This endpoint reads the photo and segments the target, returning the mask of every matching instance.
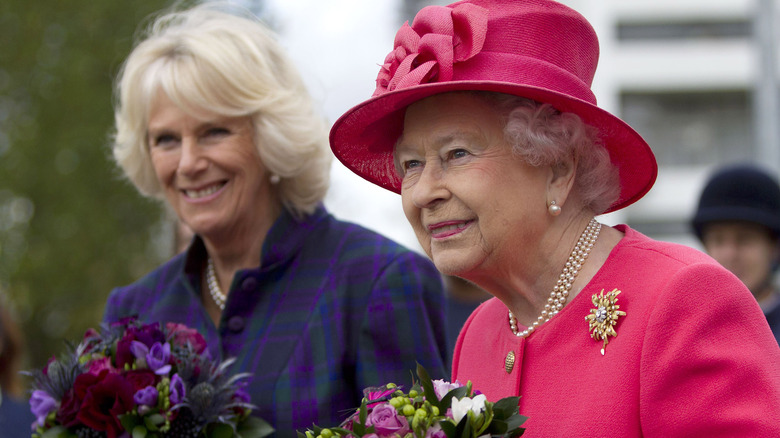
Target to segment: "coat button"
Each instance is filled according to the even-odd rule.
[[[245,325],[245,321],[243,317],[237,316],[232,316],[228,321],[228,329],[233,332],[240,332],[244,329]]]
[[[505,365],[505,370],[509,375],[513,369],[515,362],[515,353],[511,350],[507,355],[506,357],[504,367]]]

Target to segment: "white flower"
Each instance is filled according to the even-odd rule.
[[[483,394],[479,394],[473,398],[465,397],[459,400],[453,398],[451,408],[453,417],[456,423],[459,423],[464,416],[466,416],[469,410],[473,411],[477,415],[481,413],[485,408],[486,396]]]
[[[453,389],[464,386],[457,382],[451,383],[442,379],[432,380],[433,388],[434,386],[434,391],[438,399],[441,400],[447,393]]]

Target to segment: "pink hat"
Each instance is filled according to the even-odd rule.
[[[331,146],[336,157],[356,174],[384,188],[400,193],[401,181],[393,164],[393,146],[402,132],[405,110],[410,104],[435,94],[463,90],[479,90],[511,94],[550,104],[560,111],[576,113],[586,123],[597,128],[613,162],[619,168],[621,189],[620,197],[607,211],[617,210],[639,200],[652,186],[657,176],[657,165],[653,153],[642,137],[624,122],[596,105],[596,99],[590,88],[597,64],[599,51],[597,37],[589,23],[577,12],[559,3],[548,0],[466,0],[446,6],[429,6],[419,11],[411,26],[406,22],[396,34],[393,51],[386,58],[377,78],[377,87],[372,98],[350,109],[335,122],[330,134]]]

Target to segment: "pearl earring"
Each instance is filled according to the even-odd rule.
[[[271,184],[274,185],[278,184],[279,183],[281,179],[279,175],[275,174],[272,174],[269,179]]]
[[[548,211],[551,216],[559,216],[562,210],[561,207],[556,204],[556,201],[553,200],[548,207]]]

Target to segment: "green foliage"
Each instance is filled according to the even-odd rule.
[[[464,386],[454,388],[447,382],[437,382],[449,390],[439,401],[433,382],[425,368],[418,362],[416,371],[419,378],[407,393],[392,383],[385,386],[365,388],[361,407],[338,427],[325,428],[315,425],[303,432],[297,431],[298,438],[357,438],[378,435],[382,437],[390,436],[398,438],[423,438],[430,435],[440,436],[441,431],[448,438],[516,438],[522,436],[525,430],[521,426],[528,418],[519,414],[519,397],[505,397],[494,403],[486,400],[486,395],[475,394],[470,381]],[[372,424],[368,425],[369,416],[374,416]],[[455,423],[460,414],[461,419]]]
[[[161,206],[155,201],[142,198],[131,185],[123,180],[110,158],[110,135],[113,124],[112,83],[121,63],[131,49],[137,30],[150,14],[167,6],[169,2],[158,0],[106,1],[55,1],[3,0],[0,4],[0,42],[0,83],[0,293],[8,296],[24,329],[30,358],[26,368],[41,366],[53,354],[61,352],[64,339],[80,338],[86,328],[98,326],[109,290],[136,280],[166,258],[167,242],[160,242]]]
[[[255,417],[249,417],[239,424],[237,432],[238,438],[262,438],[269,435],[274,432],[273,427],[267,422]]]

